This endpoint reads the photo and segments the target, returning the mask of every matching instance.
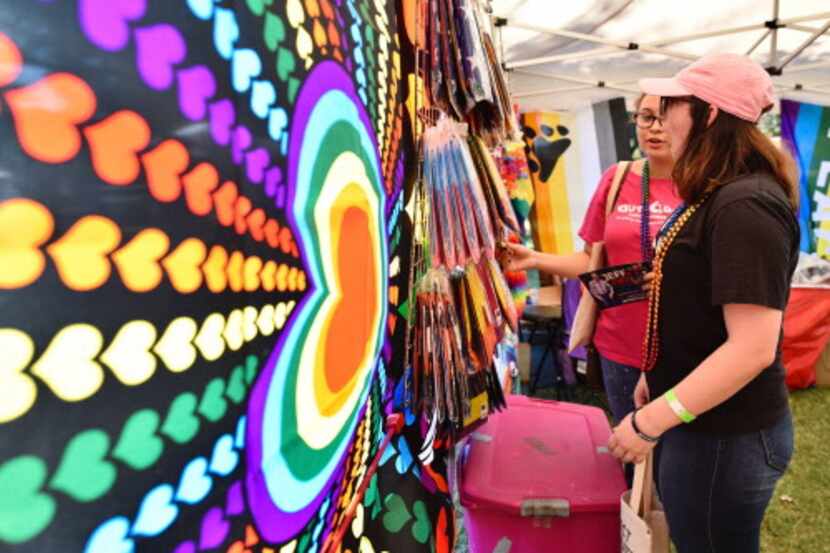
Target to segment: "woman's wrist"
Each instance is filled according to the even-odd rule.
[[[542,255],[537,249],[533,249],[530,258],[530,269],[537,270],[541,269]]]
[[[659,437],[678,423],[678,419],[666,402],[663,398],[658,398],[652,401],[639,410],[637,418],[637,422],[640,429],[643,433],[650,436]]]
[[[637,415],[640,409],[635,409],[631,414],[630,421],[633,429],[640,439],[650,443],[658,443],[660,436],[653,434],[643,430],[638,423],[637,419]]]

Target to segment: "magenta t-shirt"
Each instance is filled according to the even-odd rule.
[[[617,202],[607,221],[605,215],[606,201],[616,169],[616,165],[608,169],[603,175],[585,216],[579,235],[587,243],[604,241],[609,265],[627,264],[642,261],[640,213],[642,209],[641,177],[630,170],[621,186]],[[642,364],[642,343],[644,338],[647,315],[647,301],[640,301],[600,311],[594,338],[594,344],[603,356],[615,362],[640,368]],[[681,202],[670,179],[652,179],[650,181],[650,224],[652,241],[662,225]]]

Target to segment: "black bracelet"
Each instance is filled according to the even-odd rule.
[[[635,409],[632,413],[631,418],[631,423],[633,428],[635,432],[641,439],[650,443],[656,443],[659,441],[659,437],[650,436],[642,432],[639,428],[636,421],[636,414],[639,409]]]

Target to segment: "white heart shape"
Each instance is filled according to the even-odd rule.
[[[176,373],[185,371],[193,365],[197,356],[196,350],[192,343],[198,333],[198,327],[195,321],[188,317],[179,317],[170,323],[153,350],[160,358],[170,371]]]
[[[222,333],[225,326],[225,319],[220,313],[211,313],[205,320],[194,342],[205,359],[209,361],[214,361],[220,357],[225,351],[225,342],[222,337]]]
[[[108,348],[101,356],[101,360],[110,367],[115,375],[123,384],[131,386],[139,385],[150,379],[156,370],[157,358],[149,351],[157,339],[157,332],[155,328],[150,322],[142,320],[135,320],[125,324],[118,332]]]

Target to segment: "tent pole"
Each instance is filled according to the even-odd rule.
[[[631,51],[636,50],[692,61],[696,60],[697,56],[665,49],[663,47],[683,42],[758,30],[766,27],[768,31],[759,42],[749,52],[753,52],[767,36],[771,36],[770,55],[770,67],[776,68],[779,61],[778,30],[789,25],[798,30],[813,33],[813,42],[817,37],[816,32],[822,30],[796,25],[801,22],[830,18],[830,12],[822,13],[783,20],[778,19],[780,12],[780,0],[773,0],[773,19],[765,23],[685,35],[666,40],[656,41],[642,44],[611,40],[588,34],[550,28],[519,22],[505,18],[509,26],[545,34],[564,37],[604,45],[604,47],[581,52],[541,57],[512,62],[507,62],[506,66],[513,69],[557,62],[587,59],[607,55],[619,50]],[[809,46],[812,42],[808,42],[804,47]]]
[[[830,29],[830,20],[829,20],[819,29],[818,29],[807,39],[791,54],[783,61],[779,67],[779,70],[782,69],[796,58],[808,47],[816,41],[816,40]]]
[[[516,70],[516,74],[523,74],[584,85],[603,87],[628,93],[637,93],[635,89],[629,86],[629,81],[608,82],[530,71],[526,69],[533,66],[566,61],[583,60],[621,52],[637,50],[687,60],[697,60],[698,56],[662,48],[682,42],[759,30],[765,31],[746,54],[751,55],[770,37],[770,57],[768,69],[774,78],[780,76],[782,68],[789,65],[819,38],[830,30],[830,12],[825,12],[779,20],[781,0],[773,0],[773,19],[759,24],[680,36],[669,39],[641,44],[603,38],[598,36],[561,29],[557,29],[501,18],[503,24],[516,28],[598,44],[603,46],[585,51],[504,62],[505,69]],[[782,61],[782,53],[779,48],[778,31],[788,27],[796,31],[810,33],[810,37]],[[830,92],[818,86],[791,82],[776,84],[776,88],[784,92],[797,91],[826,95]],[[787,74],[826,68],[830,68],[830,62],[823,61],[788,67]],[[566,88],[531,91],[519,94],[533,96],[548,93],[565,92]],[[799,24],[818,20],[827,20],[821,28]]]
[[[647,47],[631,48],[627,46],[617,46],[615,51],[630,51],[637,50],[645,52],[658,54],[687,61],[696,61],[699,57],[689,54],[669,51],[658,48]],[[558,61],[562,61],[561,56],[546,56],[518,61],[507,62],[506,66],[509,70],[546,64]],[[586,59],[590,57],[600,56],[598,49],[591,52],[591,55],[587,55],[575,56],[568,59],[573,60]],[[601,53],[602,55],[614,53],[610,49]]]
[[[771,22],[772,23],[771,30],[771,37],[770,52],[769,67],[773,68],[777,68],[778,62],[778,31],[780,7],[780,0],[773,0],[773,14]]]
[[[813,33],[817,31],[816,28],[804,25],[796,24],[785,24],[785,28],[789,30],[794,30],[809,33]]]
[[[523,23],[515,23],[508,20],[507,24],[512,27],[557,36],[561,36],[609,46],[613,46],[622,50],[634,51],[638,50],[650,53],[654,53],[686,60],[691,61],[698,59],[697,56],[656,47],[629,42],[606,39],[587,34]],[[507,66],[514,68],[549,63],[548,59],[550,56],[542,57],[510,63]]]
[[[779,21],[780,24],[786,26],[799,23],[820,20],[830,18],[830,12],[823,12],[821,13],[797,17]]]
[[[768,28],[757,41],[753,45],[746,53],[747,56],[750,56],[767,38],[773,31]]]
[[[585,60],[621,52],[621,50],[617,47],[601,47],[590,50],[565,54],[555,55],[547,57],[549,59],[544,63],[550,63],[566,61]]]
[[[516,99],[538,96],[549,95],[558,93],[573,92],[591,89],[596,86],[592,84],[588,84],[584,85],[578,85],[574,86],[544,89],[513,94],[512,97]]]
[[[679,36],[668,39],[650,42],[645,45],[657,47],[667,46],[690,41],[727,35],[736,34],[765,29],[765,24],[754,24],[745,26],[731,28]]]
[[[622,83],[599,81],[589,79],[556,74],[550,74],[524,70],[516,70],[517,73],[526,75],[555,80],[559,80],[576,84],[589,85],[593,87],[604,88],[632,93],[636,93],[640,92],[638,88],[622,86]]]
[[[798,65],[788,69],[787,74],[798,72],[808,71],[818,69],[830,68],[830,61],[824,61],[820,62],[805,64]]]

